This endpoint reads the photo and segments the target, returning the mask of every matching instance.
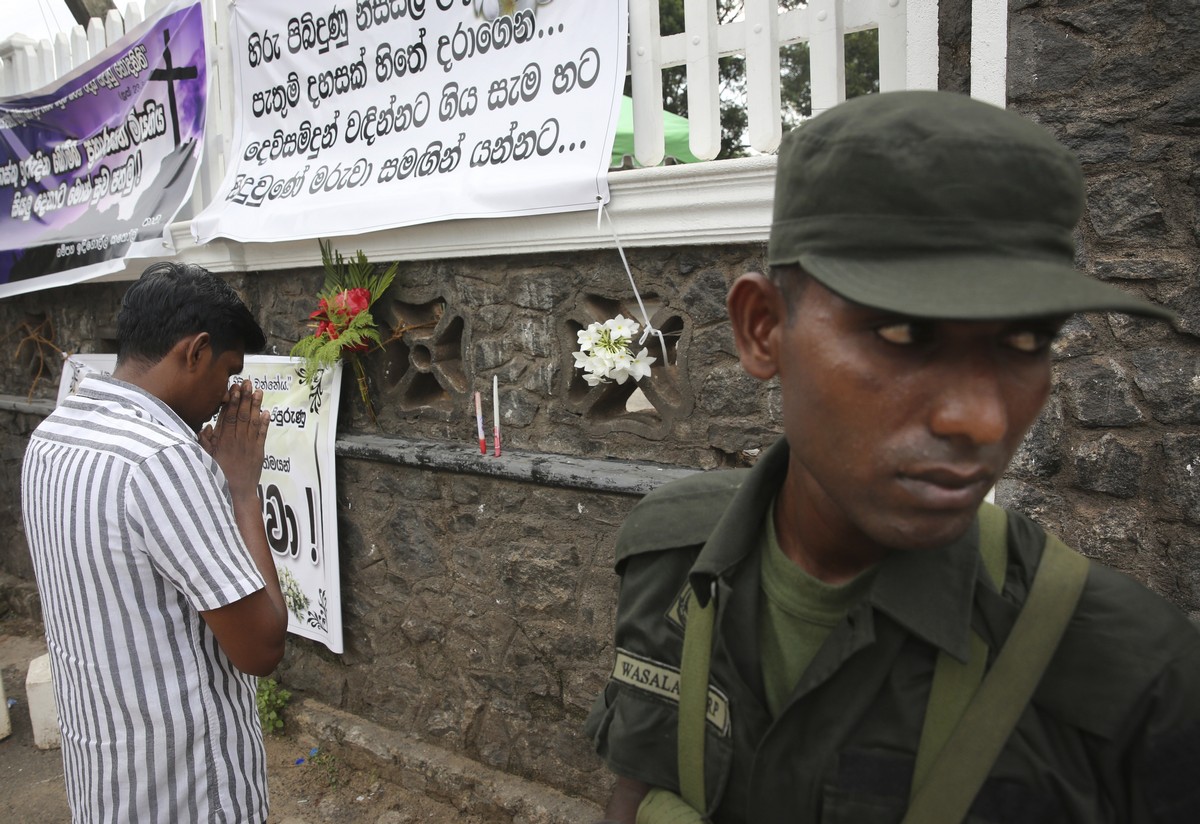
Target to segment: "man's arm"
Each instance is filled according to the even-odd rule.
[[[618,777],[605,811],[606,820],[597,824],[635,824],[639,805],[651,789],[650,785],[635,779]]]
[[[254,563],[265,581],[265,587],[231,604],[201,613],[223,651],[237,668],[256,677],[269,675],[283,657],[288,619],[275,565],[266,537],[257,487],[261,472],[266,434],[270,426],[269,413],[261,411],[262,392],[253,390],[249,380],[230,388],[216,428],[206,427],[200,438],[202,445],[220,465],[229,483],[236,524]]]

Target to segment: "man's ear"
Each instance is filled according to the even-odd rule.
[[[182,365],[188,371],[194,371],[207,363],[208,358],[211,354],[211,335],[207,332],[202,332],[182,338],[173,348],[183,360]]]
[[[736,279],[727,296],[727,307],[741,364],[749,374],[764,381],[777,374],[777,334],[787,322],[786,307],[782,293],[770,279],[758,272],[749,272]]]

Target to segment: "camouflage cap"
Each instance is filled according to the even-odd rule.
[[[1074,229],[1083,209],[1083,179],[1078,159],[1046,130],[1022,116],[960,94],[929,91],[906,91],[862,96],[839,105],[786,134],[779,152],[769,251],[770,265],[799,265],[823,285],[850,301],[921,318],[994,319],[1060,315],[1083,311],[1110,310],[1172,319],[1174,313],[1076,271]]]

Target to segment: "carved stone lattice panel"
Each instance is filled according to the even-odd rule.
[[[666,348],[666,354],[657,336],[651,335],[640,345],[634,340],[634,352],[645,346],[656,360],[651,367],[651,375],[636,382],[631,379],[622,384],[612,382],[589,386],[576,366],[572,353],[578,349],[577,333],[595,321],[603,322],[620,314],[639,322],[638,338],[645,329],[641,311],[636,302],[625,302],[594,295],[585,295],[563,325],[563,349],[566,354],[563,369],[566,403],[571,410],[583,414],[593,429],[599,432],[629,432],[657,441],[667,436],[676,422],[690,414],[694,405],[694,396],[687,378],[692,323],[685,314],[663,303],[655,294],[642,295],[644,305],[654,327],[662,332]]]
[[[393,300],[380,315],[381,336],[388,341],[382,360],[381,386],[388,403],[403,412],[431,412],[440,417],[448,417],[467,390],[468,382],[463,367],[463,353],[465,322],[459,314],[448,312],[444,298],[437,298],[426,303],[416,304]]]

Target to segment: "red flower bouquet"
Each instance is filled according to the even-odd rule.
[[[335,364],[339,358],[346,357],[354,369],[362,398],[371,419],[375,420],[364,367],[360,357],[368,352],[372,344],[381,345],[380,335],[370,309],[389,287],[399,266],[395,263],[381,274],[377,274],[360,249],[349,262],[328,243],[321,242],[320,246],[326,277],[318,298],[317,308],[309,317],[309,325],[315,325],[315,331],[295,344],[290,354],[305,360],[305,375],[311,377]]]

